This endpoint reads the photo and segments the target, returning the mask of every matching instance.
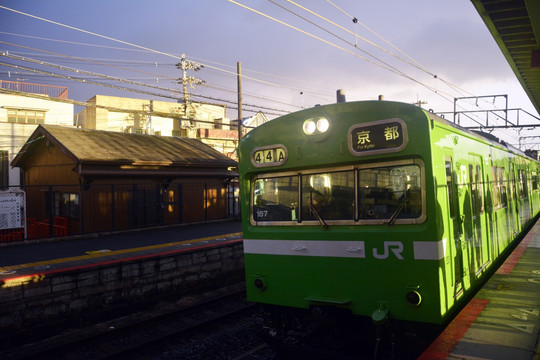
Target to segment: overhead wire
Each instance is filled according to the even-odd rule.
[[[473,95],[473,94],[446,80],[428,69],[419,62],[389,41],[366,25],[331,1],[329,0],[325,0],[330,4],[350,18],[354,21],[359,24],[382,41],[390,46],[412,61],[415,64],[413,64],[385,49],[373,43],[368,41],[369,43],[377,47],[404,62],[421,70],[439,80],[444,83],[455,91],[466,94]],[[344,30],[365,41],[367,40],[361,37],[338,25],[337,26]],[[286,0],[292,3],[292,1]]]
[[[327,0],[327,2],[343,13],[357,23],[358,23],[374,35],[390,46],[398,51],[417,65],[420,70],[424,71],[446,85],[454,91],[455,91],[461,95],[468,94],[466,95],[476,96],[469,91],[458,86],[437,75],[430,71],[416,60],[407,54],[399,48],[376,32],[363,23],[353,16],[331,1]],[[482,99],[481,100],[487,104],[489,103]],[[344,30],[350,32],[346,29],[342,28]],[[292,3],[292,1],[288,0],[287,1]],[[400,60],[402,58],[398,57]]]
[[[355,17],[348,13],[344,10],[329,0],[327,2],[342,12],[347,16],[353,20],[353,22],[358,23],[365,28],[370,32],[409,59],[420,69],[435,77],[438,76],[428,70],[417,61],[413,58],[408,55],[403,51],[380,35],[361,22]],[[380,46],[362,37],[357,34],[352,32],[345,28],[326,19],[321,16],[322,19],[331,23],[336,26],[358,38],[367,42],[374,46],[403,61],[410,64],[410,63],[395,54]],[[297,6],[301,6],[292,1],[287,0]],[[318,14],[315,16],[320,16]]]
[[[11,43],[0,41],[2,43],[13,46],[16,46],[32,50],[49,54],[55,56],[77,60],[105,66],[108,66],[124,70],[137,72],[148,75],[153,77],[164,78],[171,81],[176,81],[179,79],[147,72],[124,67],[123,66],[113,65],[90,59],[60,54],[51,52],[44,50],[29,47]],[[264,81],[253,77],[241,75],[248,80],[254,80],[260,82],[264,82]],[[265,82],[267,85],[278,86],[282,88],[287,88],[287,86],[280,85],[275,83]],[[271,108],[263,107],[259,107],[262,109],[266,109],[278,111],[285,113],[288,111]],[[216,67],[211,66],[210,68],[220,71],[224,70]],[[221,99],[206,97],[212,100],[219,101],[223,99]],[[311,90],[302,88],[302,91],[311,92]],[[230,71],[224,71],[231,74],[237,74]],[[244,106],[257,106],[255,105],[244,104]],[[293,104],[286,104],[290,106],[296,106]],[[270,99],[267,96],[265,99],[266,100]],[[275,100],[271,100],[272,102],[276,102]],[[193,93],[192,96],[196,96]],[[206,67],[210,66],[205,65]]]
[[[144,83],[106,75],[67,67],[54,64],[25,57],[20,57],[8,54],[4,52],[0,52],[0,56],[2,56],[17,60],[29,62],[79,74],[89,75],[95,77],[100,77],[109,80],[127,83],[131,85],[141,86],[172,93],[182,94],[181,90],[170,89]],[[120,90],[133,92],[148,95],[172,99],[178,101],[183,98],[157,93],[153,93],[124,87],[120,87],[112,85],[85,79],[80,77],[74,77],[51,73],[7,63],[0,63],[2,65],[40,74],[96,85],[103,86]],[[191,94],[191,96],[195,96],[200,98],[227,103],[236,104],[236,102],[228,100],[211,97],[199,94]],[[255,105],[245,104],[248,107],[256,107],[260,109],[275,111],[279,111],[284,114],[287,111],[278,109]]]
[[[121,40],[72,26],[37,16],[4,6],[0,4],[0,9],[2,9],[10,11],[26,16],[69,29],[81,32],[111,41],[117,42],[123,44],[134,47],[139,49],[177,59],[181,59],[181,57],[165,52],[153,49],[136,44]],[[241,77],[248,79],[259,82],[264,84],[271,85],[277,87],[283,87],[282,85],[251,77],[244,75]],[[236,76],[238,74],[235,72],[218,68],[211,65],[204,64],[206,67],[221,71],[227,73],[232,74]]]
[[[182,93],[180,90],[172,89],[126,79],[120,78],[83,70],[71,68],[47,62],[26,57],[11,55],[6,52],[0,52],[0,56],[4,56],[10,58],[22,61],[30,62],[41,65],[52,67],[63,70],[103,78],[110,80],[127,83],[134,85],[153,88],[158,90],[175,93]],[[36,51],[88,62],[95,64],[100,64],[110,66],[124,70],[134,71],[148,75],[155,75],[150,73],[112,65],[72,56],[55,53],[48,51],[0,41],[2,43],[13,46],[17,46]],[[215,101],[236,104],[236,102],[228,100],[211,97],[200,94],[190,94],[194,96]],[[92,81],[84,79],[80,77],[75,78],[71,77],[62,77],[65,79],[83,82],[92,83],[95,85],[101,85],[111,87],[110,85],[105,85],[101,83],[93,83]],[[252,107],[257,107],[266,110],[278,111],[285,114],[287,111],[278,109],[261,106],[246,104],[243,106]],[[169,77],[161,76],[171,80],[177,81],[178,79]],[[179,98],[167,96],[163,96],[169,98],[178,100]],[[158,94],[147,93],[148,95],[161,96]],[[140,92],[132,89],[127,91]],[[31,71],[34,73],[40,73],[36,71]],[[115,87],[118,89],[128,89]],[[47,74],[42,72],[40,74]],[[51,75],[57,77],[61,76]]]
[[[269,15],[252,8],[233,0],[227,0],[230,2],[262,16],[279,23],[290,28],[313,38],[354,56],[362,60],[364,60],[377,66],[394,73],[407,79],[417,83],[422,86],[434,92],[438,95],[444,98],[444,94],[439,91],[437,91],[428,85],[417,80],[398,70],[396,70],[380,64],[374,61],[342,47],[313,34],[287,23]],[[449,99],[445,99],[449,101]]]
[[[127,45],[135,47],[141,50],[159,54],[175,58],[179,58],[180,57],[164,52],[155,50],[142,46],[95,33],[60,23],[16,10],[0,5],[0,8],[27,16],[71,29],[79,31],[109,40],[118,42]],[[314,35],[304,32],[305,34],[316,38],[343,51],[350,53],[367,61],[371,62],[370,60],[336,45]],[[263,15],[292,28],[298,31],[303,32],[303,31],[297,28],[261,13],[257,12],[262,15]],[[235,72],[222,69],[209,65],[207,67],[232,74],[237,75]],[[439,92],[431,87],[419,82],[414,79],[409,79],[416,82],[439,94]],[[229,1],[245,8],[250,9],[244,5],[240,4],[235,1],[229,0]],[[281,87],[279,84],[273,84],[269,82],[262,81],[263,83],[270,84]],[[385,67],[373,62],[375,65]],[[253,79],[256,81],[261,81],[258,79]],[[248,78],[247,76],[243,75],[243,77]]]
[[[291,0],[287,0],[288,2],[309,13],[333,25],[378,48],[404,62],[430,75],[444,83],[453,90],[461,94],[466,93],[474,96],[473,94],[440,77],[426,68],[413,58],[368,27],[364,24],[358,21],[358,19],[349,14],[329,0],[326,1],[335,7],[352,19],[355,23],[359,23],[373,34],[397,50],[414,63],[408,61],[386,49],[372,42],[365,38],[358,35],[315,12]],[[290,12],[308,22],[329,33],[352,46],[357,47],[357,45],[351,43],[322,27],[286,8],[272,0],[268,0],[271,2]],[[419,83],[437,94],[443,91],[441,91],[420,82]],[[376,59],[388,65],[387,63],[368,53],[362,50],[364,52]],[[471,118],[471,120],[481,125],[480,122]],[[454,97],[453,95],[445,92],[444,93],[449,96]],[[452,101],[450,99],[444,98],[448,101]]]
[[[60,42],[79,45],[114,49],[118,50],[135,51],[143,52],[143,50],[137,49],[131,49],[123,47],[118,47],[94,44],[88,43],[68,41],[48,38],[18,34],[7,32],[1,32],[0,30],[0,34],[4,34],[13,36],[17,36],[41,40]],[[219,71],[223,71],[236,76],[236,72],[232,71],[227,71],[223,69],[218,67],[214,67],[209,65],[211,63],[226,67],[232,67],[226,64],[220,63],[205,59],[194,57],[190,58],[202,63],[206,67]],[[244,68],[243,71],[261,74],[279,78],[301,82],[306,82],[305,80],[282,76],[265,72],[256,71]],[[117,61],[115,59],[93,59],[98,60]],[[317,90],[309,89],[303,89],[313,92],[317,92]],[[147,62],[148,65],[155,63],[153,62]],[[180,59],[180,56],[176,56],[176,58]],[[255,77],[251,80],[257,80]]]
[[[338,24],[307,8],[291,0],[287,0],[288,2],[313,15],[343,30],[359,39],[360,39],[375,47],[400,60],[426,73],[436,79],[440,78],[436,74],[430,71],[402,51],[386,40],[385,41],[397,49],[414,62],[414,64],[406,60],[390,51],[355,33],[354,33]],[[353,44],[326,29],[322,29],[325,31],[372,57],[384,64],[393,68],[398,72],[404,74],[401,70],[399,70],[366,51],[362,49],[358,48],[357,44]],[[415,79],[407,75],[403,77],[416,82],[430,90],[437,93],[441,91],[420,81]],[[290,12],[312,24],[314,23],[304,18],[288,9],[285,9]],[[452,96],[450,93],[442,92],[445,95]],[[356,19],[349,14],[345,13],[350,17]],[[382,39],[384,39],[380,35],[376,35]],[[316,27],[323,28],[315,24],[314,24]],[[273,0],[269,0],[270,2],[275,3]],[[368,28],[372,32],[376,34],[375,32]],[[337,8],[342,11],[342,8]],[[330,3],[335,6],[331,1]],[[365,26],[364,24],[360,23],[360,24]]]

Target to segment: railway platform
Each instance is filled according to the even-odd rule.
[[[159,255],[164,255],[184,251],[210,247],[231,242],[240,242],[242,238],[241,233],[241,222],[234,220],[203,223],[189,224],[158,229],[141,229],[134,231],[79,237],[64,237],[47,241],[30,241],[0,248],[0,282],[16,277],[26,276],[37,273],[46,274],[57,273],[79,269],[97,267],[115,262],[130,260]]]
[[[540,360],[540,244],[540,221],[539,219],[529,232],[497,271],[469,303],[421,356],[420,360],[452,359],[529,360]]]

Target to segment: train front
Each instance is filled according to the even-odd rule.
[[[436,220],[434,199],[434,183],[430,151],[430,120],[420,108],[406,104],[382,101],[366,101],[321,106],[287,115],[264,124],[245,135],[240,147],[240,178],[246,276],[248,300],[278,306],[284,309],[326,310],[331,309],[382,323],[392,319],[425,323],[439,323],[442,319],[439,275],[442,258]]]

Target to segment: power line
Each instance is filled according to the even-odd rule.
[[[12,55],[5,52],[0,52],[0,56],[3,56],[17,60],[24,61],[68,71],[91,76],[104,78],[108,80],[116,81],[126,83],[133,85],[147,87],[162,91],[181,94],[181,92],[177,90],[144,83],[106,75],[68,67],[30,58]],[[33,69],[20,67],[24,70],[51,76],[97,85],[112,87],[117,89],[130,91],[150,95],[169,98],[179,100],[179,98],[165,95],[139,91],[132,89],[116,87],[111,85],[96,82],[78,77],[63,76],[56,74],[43,72]],[[194,96],[215,101],[227,103],[236,104],[235,102],[228,100],[211,97],[199,94],[191,94]],[[257,107],[263,109],[285,113],[286,111],[268,107],[246,104],[246,106]],[[6,43],[13,46],[15,44]],[[0,43],[5,43],[7,42],[0,41]],[[32,49],[36,51],[40,49]],[[40,50],[49,53],[47,51]],[[173,80],[177,79],[169,78]]]
[[[434,73],[430,71],[416,61],[391,43],[375,32],[363,24],[361,24],[378,37],[399,51],[414,62],[414,64],[384,48],[372,42],[365,38],[358,35],[313,11],[306,8],[307,7],[302,6],[291,0],[287,0],[288,2],[317,17],[345,31],[375,47],[404,62],[409,65],[414,67],[426,73],[436,79],[438,79],[450,86],[454,90],[459,88],[443,79],[441,79]],[[391,68],[396,70],[396,73],[410,80],[414,81],[432,91],[438,93],[439,91],[406,74],[366,51],[358,48],[356,44],[353,44],[345,40],[339,36],[304,18],[288,9],[281,7],[288,11],[329,33],[341,40],[363,52]],[[350,17],[357,23],[357,19],[346,13]],[[344,11],[331,2],[327,1],[342,11]],[[442,92],[449,96],[453,96],[450,94]],[[450,98],[445,100],[450,101]],[[275,4],[273,0],[270,1]]]
[[[66,55],[58,54],[50,52],[44,50],[36,49],[20,45],[0,41],[1,42],[9,45],[16,46],[42,52],[56,55],[73,59],[77,59],[88,62],[118,68],[142,73],[154,76],[155,74],[140,71],[116,66],[115,65],[107,64],[90,60],[75,57]],[[246,76],[242,76],[247,79],[251,80],[268,85],[281,88],[286,88],[288,87],[279,84],[255,78],[256,77]],[[205,65],[206,67],[223,72],[236,76],[235,72],[230,71],[213,66]],[[168,79],[175,80],[175,78],[169,78],[164,76],[160,76]],[[174,55],[168,54],[167,55],[175,57]],[[158,52],[161,54],[165,54],[167,53]],[[33,15],[27,15],[33,17]],[[120,49],[125,49],[124,47]],[[307,90],[302,89],[303,91]],[[84,30],[80,30],[84,32]],[[182,57],[176,57],[181,58]]]
[[[326,20],[331,23],[361,39],[386,52],[402,61],[423,71],[433,77],[439,80],[455,91],[462,95],[464,93],[470,95],[474,95],[474,94],[444,79],[440,77],[436,74],[429,70],[413,58],[400,49],[392,43],[367,26],[361,22],[355,17],[345,11],[329,0],[327,0],[328,3],[335,7],[342,12],[347,16],[353,20],[353,22],[358,23],[374,35],[390,46],[395,49],[413,62],[413,64],[385,49],[361,37],[338,25]],[[296,5],[295,3],[290,0],[286,0],[288,1]]]
[[[436,75],[430,72],[414,59],[408,55],[403,51],[377,33],[361,22],[355,17],[345,11],[329,0],[326,1],[335,7],[353,20],[354,23],[358,23],[380,39],[395,49],[418,65],[419,68],[431,75],[436,77]],[[398,56],[387,50],[373,43],[372,43],[356,34],[352,33],[339,25],[335,24],[335,25],[359,38],[388,53],[403,61],[408,62]],[[290,2],[296,5],[298,4],[288,0]]]
[[[272,0],[269,1],[274,4],[291,13],[305,21],[341,40],[357,49],[362,51],[372,57],[381,62],[384,66],[356,54],[352,55],[369,62],[384,69],[404,77],[419,84],[450,102],[452,101],[450,97],[454,97],[450,94],[436,89],[406,74],[392,66],[386,63],[374,56],[360,49],[354,44],[347,41],[338,35],[320,26],[289,9],[288,9]],[[345,52],[352,54],[351,52],[339,46],[285,22],[235,1],[230,0],[228,1],[269,19],[323,42]],[[455,91],[461,92],[457,90],[465,91],[443,79],[439,79],[437,75],[431,72],[421,65],[415,60],[411,58],[416,64],[414,64],[363,38],[353,33],[353,35],[362,39],[416,68],[425,72],[431,76],[442,81]],[[350,31],[312,11],[290,0],[287,1],[317,17],[326,21],[350,33]],[[473,122],[479,123],[480,122],[470,117]],[[405,53],[400,50],[400,52]]]
[[[309,36],[313,38],[354,56],[361,59],[371,63],[377,66],[413,81],[442,97],[451,103],[451,100],[443,96],[444,93],[437,90],[426,84],[425,84],[418,80],[398,70],[393,69],[375,62],[367,58],[357,54],[333,43],[328,41],[308,32],[298,28],[292,25],[277,19],[269,15],[263,13],[259,11],[237,2],[233,0],[227,0],[230,2],[269,19]],[[447,96],[451,96],[450,94],[446,94]]]

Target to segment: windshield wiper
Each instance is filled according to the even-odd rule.
[[[386,225],[388,226],[393,225],[393,224],[396,220],[398,216],[404,207],[406,202],[406,197],[404,193],[402,200],[399,205],[398,207],[391,216],[387,224]]]
[[[319,214],[314,207],[312,203],[310,203],[310,209],[312,213],[313,213],[320,223],[321,225],[324,229],[328,229],[329,227]]]

